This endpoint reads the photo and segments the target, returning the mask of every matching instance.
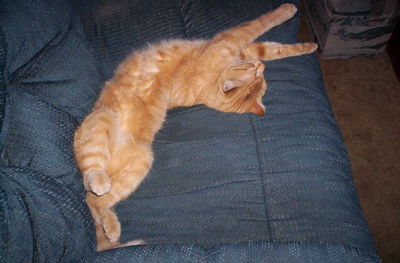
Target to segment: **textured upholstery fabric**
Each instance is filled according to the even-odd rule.
[[[165,38],[190,38],[209,37],[221,30],[253,18],[278,6],[282,1],[277,0],[173,1],[113,0],[71,1],[80,19],[65,1],[3,1],[0,11],[1,26],[0,61],[5,108],[4,119],[0,136],[1,155],[0,180],[0,261],[11,262],[259,262],[379,262],[366,224],[361,213],[354,187],[345,148],[324,92],[318,64],[314,56],[297,57],[268,63],[266,73],[269,89],[264,99],[267,109],[266,117],[250,115],[225,114],[200,106],[176,109],[169,113],[166,123],[154,142],[155,162],[150,174],[136,193],[116,207],[122,226],[122,241],[142,238],[151,245],[115,249],[96,254],[94,250],[94,232],[91,218],[83,201],[83,189],[80,175],[72,156],[71,144],[74,129],[89,111],[101,87],[100,79],[107,79],[121,60],[132,50]],[[264,35],[261,39],[290,43],[294,41],[299,21],[295,18]],[[85,41],[81,21],[91,46]]]

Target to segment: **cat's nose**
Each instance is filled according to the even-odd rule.
[[[264,116],[265,115],[265,111],[264,107],[260,107],[262,106],[257,102],[255,102],[252,107],[250,111],[252,113],[256,114],[260,116]]]

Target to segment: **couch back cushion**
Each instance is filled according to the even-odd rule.
[[[1,8],[1,24],[3,40],[2,62],[2,89],[0,100],[5,105],[2,129],[0,137],[1,155],[1,162],[5,165],[21,167],[27,166],[31,169],[62,180],[70,186],[76,189],[82,189],[81,181],[72,153],[72,141],[74,129],[90,110],[101,87],[100,77],[95,59],[86,42],[79,19],[65,1],[24,1],[5,1]]]
[[[0,167],[0,262],[79,262],[84,258],[92,258],[95,253],[95,237],[93,222],[85,203],[83,199],[74,193],[71,189],[65,188],[62,182],[43,174],[24,168],[14,168]]]

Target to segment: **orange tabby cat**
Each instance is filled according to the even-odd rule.
[[[74,140],[75,156],[83,175],[84,185],[88,192],[86,200],[95,221],[98,246],[98,251],[119,246],[120,225],[113,208],[116,203],[126,198],[136,190],[147,174],[153,162],[152,147],[153,138],[162,125],[168,109],[179,106],[188,106],[200,104],[225,112],[265,114],[261,99],[267,89],[263,74],[264,64],[258,60],[271,60],[310,53],[316,50],[317,45],[313,43],[303,43],[287,45],[272,42],[252,43],[261,34],[291,18],[296,13],[296,6],[289,4],[284,4],[275,10],[256,19],[218,34],[209,41],[203,40],[190,41],[180,40],[167,41],[151,46],[144,50],[135,52],[118,67],[113,78],[105,83],[105,87],[93,109],[76,132]]]

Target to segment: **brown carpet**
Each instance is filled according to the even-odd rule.
[[[341,129],[350,157],[355,182],[363,211],[374,237],[379,254],[385,263],[400,263],[400,83],[396,77],[386,52],[383,56],[372,59],[348,59],[320,60],[326,89],[335,116]],[[300,41],[312,41],[313,38],[303,17],[298,37]]]

